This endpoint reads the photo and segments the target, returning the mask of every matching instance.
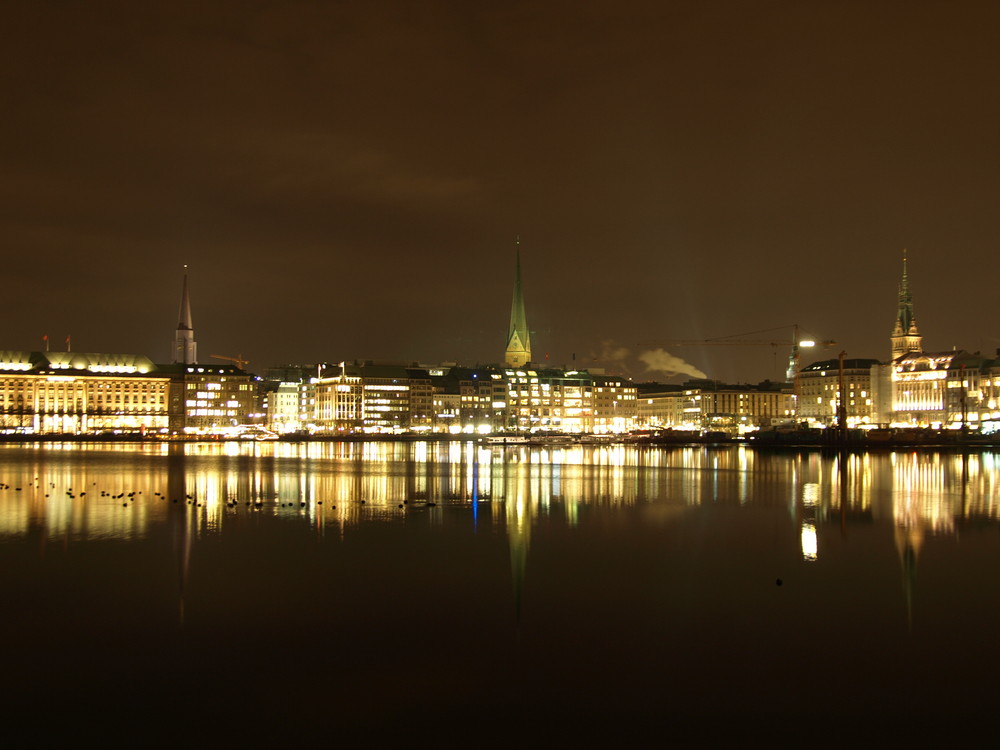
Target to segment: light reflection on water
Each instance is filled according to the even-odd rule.
[[[0,491],[0,536],[18,536],[40,527],[51,537],[136,539],[146,535],[151,525],[164,522],[172,505],[188,506],[196,533],[220,531],[235,516],[252,512],[301,519],[317,525],[348,525],[366,521],[393,521],[417,510],[427,513],[440,506],[504,503],[518,526],[537,516],[557,512],[576,524],[581,507],[658,504],[683,507],[722,504],[786,504],[789,514],[809,525],[837,522],[841,513],[891,521],[900,527],[953,534],[957,519],[999,519],[997,495],[998,457],[994,454],[884,453],[825,455],[819,453],[771,454],[736,448],[689,447],[665,449],[632,446],[484,447],[472,442],[232,443],[107,445],[74,442],[0,446],[0,480],[11,487]]]
[[[999,559],[996,455],[916,453],[825,454],[755,452],[741,448],[604,446],[485,447],[472,442],[105,445],[85,443],[0,445],[0,553],[0,594],[15,616],[0,620],[0,643],[10,643],[0,701],[13,715],[39,705],[74,714],[80,726],[123,721],[105,711],[109,696],[140,727],[177,727],[182,741],[207,728],[171,708],[179,697],[268,697],[272,728],[284,737],[291,727],[378,725],[393,714],[408,731],[423,720],[438,732],[441,714],[527,728],[527,717],[549,716],[557,732],[586,737],[596,718],[619,733],[623,718],[693,715],[746,712],[806,718],[823,709],[842,722],[846,709],[874,714],[979,709],[994,703],[1000,593],[992,575]],[[243,734],[256,740],[262,715],[256,712]],[[239,729],[219,718],[216,725],[226,740]],[[53,700],[53,672],[64,696]]]

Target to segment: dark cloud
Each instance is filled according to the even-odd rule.
[[[1000,9],[989,3],[660,3],[192,3],[16,2],[7,6],[0,36],[0,233],[8,287],[1,303],[8,348],[36,346],[42,334],[73,333],[75,346],[168,356],[183,262],[191,263],[195,322],[201,352],[244,354],[258,367],[278,361],[361,357],[488,362],[501,357],[513,268],[513,237],[521,234],[526,299],[534,346],[555,364],[599,350],[608,339],[637,352],[639,343],[724,335],[796,323],[859,356],[885,356],[903,247],[908,248],[917,316],[929,348],[994,348],[1000,335],[989,305],[1000,150],[999,59],[992,35]],[[784,364],[768,347],[681,351],[691,367],[724,379],[774,378]]]

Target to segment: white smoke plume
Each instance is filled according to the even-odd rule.
[[[673,355],[661,348],[653,349],[639,354],[639,359],[646,364],[646,372],[658,372],[665,373],[669,377],[677,375],[687,375],[693,378],[707,378],[706,374],[681,358]]]
[[[591,361],[599,364],[603,367],[609,368],[618,374],[629,375],[630,371],[627,361],[630,354],[629,349],[623,346],[618,346],[615,341],[611,339],[601,341],[601,348],[599,352],[591,351],[590,356]]]
[[[594,356],[594,359],[603,362],[613,362],[617,363],[626,359],[629,355],[629,351],[626,347],[616,346],[614,340],[602,340],[600,353]]]

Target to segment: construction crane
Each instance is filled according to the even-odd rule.
[[[653,343],[643,343],[642,346],[674,346],[678,347],[695,346],[725,346],[729,345],[746,346],[769,346],[776,347],[791,346],[788,366],[786,372],[786,377],[789,382],[794,380],[799,368],[799,358],[800,348],[825,347],[833,346],[837,343],[832,340],[817,340],[812,337],[801,337],[798,323],[769,329],[758,330],[744,333],[698,340],[682,339],[661,341]],[[791,339],[747,339],[742,337],[751,336],[789,329],[794,330]]]
[[[245,365],[249,364],[249,360],[242,358],[242,354],[235,357],[220,355],[210,355],[211,358],[233,362],[235,365],[241,369],[245,369]]]

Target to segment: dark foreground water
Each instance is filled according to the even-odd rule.
[[[350,444],[126,446],[55,444],[0,446],[0,639],[5,736],[26,735],[40,745],[93,738],[112,745],[369,741],[407,740],[439,746],[604,742],[706,744],[721,737],[754,747],[756,739],[779,737],[812,745],[839,735],[852,741],[920,738],[933,729],[960,740],[994,719],[1000,675],[1000,459],[996,455],[757,453],[739,448],[482,448],[473,443],[354,443]]]

